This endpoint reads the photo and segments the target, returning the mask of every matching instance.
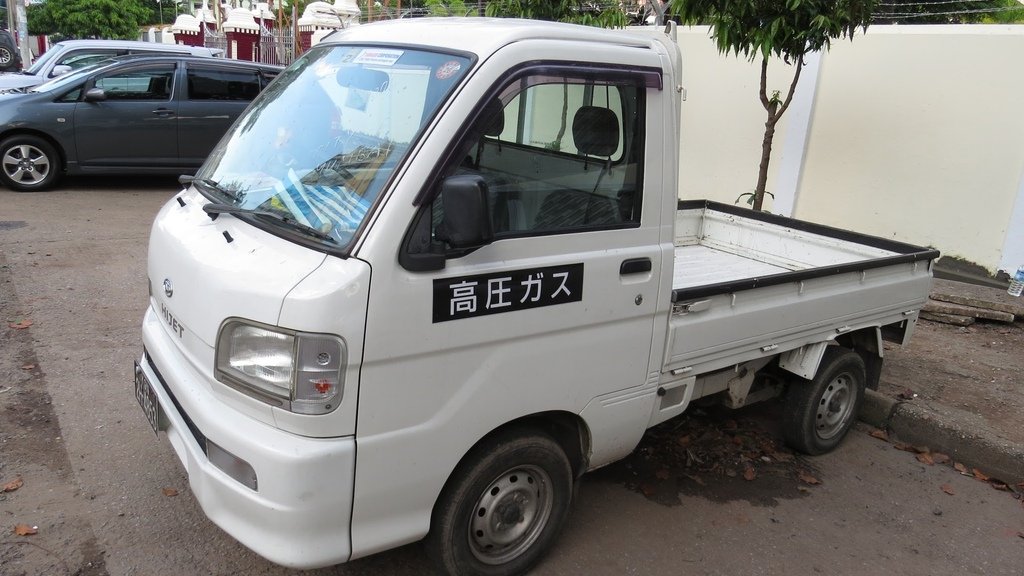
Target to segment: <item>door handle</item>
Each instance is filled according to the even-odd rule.
[[[625,275],[649,272],[652,270],[652,263],[650,258],[646,257],[623,260],[620,266],[620,275]]]
[[[174,111],[170,109],[163,108],[160,108],[152,111],[154,115],[165,117],[174,115]]]

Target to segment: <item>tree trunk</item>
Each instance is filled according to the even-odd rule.
[[[767,117],[762,145],[762,153],[752,206],[753,210],[760,211],[762,209],[770,162],[773,139],[778,121],[788,108],[793,98],[803,65],[803,57],[802,54],[795,64],[795,72],[785,100],[780,102],[776,94],[769,98],[767,91],[767,75],[768,59],[762,59],[760,89],[760,100],[767,113]]]

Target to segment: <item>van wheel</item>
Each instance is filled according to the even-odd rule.
[[[13,54],[7,47],[0,46],[0,68],[6,67],[10,65],[14,59]]]
[[[59,158],[53,146],[43,139],[32,135],[17,135],[6,139],[0,145],[0,180],[10,189],[16,191],[39,191],[48,189],[55,185],[60,175]]]
[[[550,436],[506,434],[477,447],[457,469],[442,492],[433,514],[431,530],[425,541],[428,553],[449,575],[466,575],[508,576],[524,573],[536,563],[556,537],[568,511],[573,489],[571,466],[562,448]]]
[[[831,346],[826,350],[815,376],[811,381],[793,382],[789,385],[785,401],[785,413],[783,425],[784,440],[791,447],[808,455],[817,455],[829,452],[839,445],[853,424],[863,399],[866,379],[865,363],[857,352],[837,346]]]

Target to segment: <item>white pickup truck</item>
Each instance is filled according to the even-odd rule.
[[[150,306],[143,322],[144,352],[135,370],[135,393],[154,430],[163,431],[188,472],[192,493],[210,519],[246,546],[275,563],[305,568],[336,564],[423,539],[430,555],[450,574],[517,574],[534,565],[558,534],[580,475],[629,455],[648,428],[683,412],[691,401],[714,395],[732,407],[784,393],[786,441],[810,454],[835,448],[854,420],[865,387],[877,383],[884,341],[906,342],[931,285],[932,250],[713,202],[677,200],[681,57],[670,30],[644,34],[547,23],[466,18],[406,20],[354,27],[307,52],[252,103],[200,171],[155,217],[149,249]]]

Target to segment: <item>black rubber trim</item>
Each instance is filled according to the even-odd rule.
[[[164,378],[148,353],[144,349],[144,355],[147,363],[152,370],[158,381],[157,383],[167,395],[197,442],[199,446],[205,454],[207,450],[207,438],[199,429],[184,410],[176,398],[167,385]]]

